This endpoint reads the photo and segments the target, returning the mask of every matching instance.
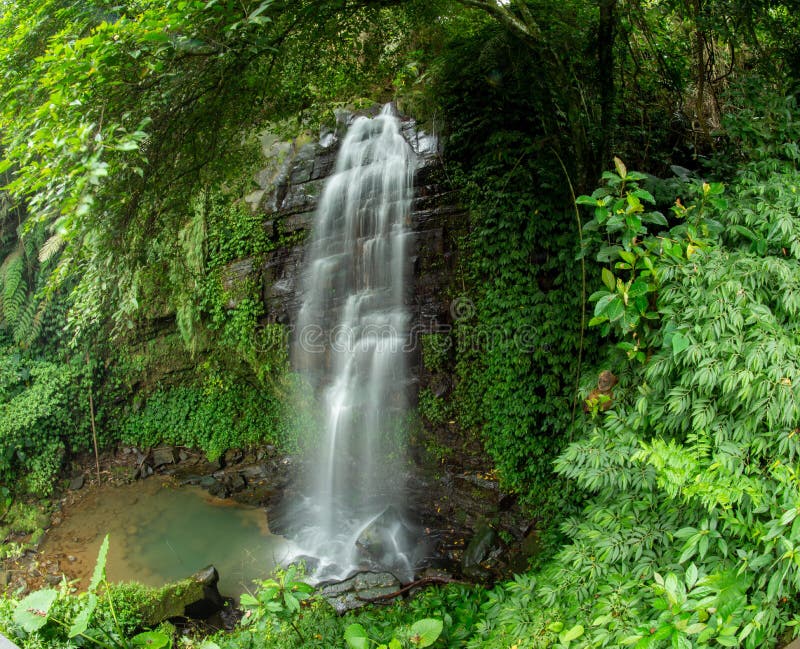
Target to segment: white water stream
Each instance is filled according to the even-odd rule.
[[[413,533],[403,519],[403,453],[402,426],[408,377],[405,355],[410,323],[409,311],[404,305],[408,273],[407,230],[417,158],[401,134],[398,120],[389,104],[376,118],[358,117],[351,124],[319,202],[307,257],[303,301],[297,320],[294,355],[295,364],[318,390],[324,425],[311,466],[313,475],[308,478],[307,496],[296,516],[295,553],[319,560],[311,575],[317,580],[341,578],[363,567],[382,567],[409,579],[412,568],[409,556]]]

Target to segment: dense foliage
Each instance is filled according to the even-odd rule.
[[[338,618],[288,572],[260,585],[241,630],[209,640],[205,647],[388,645],[429,641],[451,647],[658,647],[775,646],[800,624],[800,483],[798,477],[800,254],[800,112],[795,89],[800,73],[800,25],[790,2],[694,0],[568,2],[267,0],[252,3],[221,0],[113,3],[0,1],[0,129],[5,187],[0,197],[0,490],[8,513],[11,491],[46,494],[66,454],[89,446],[95,395],[101,444],[189,444],[218,457],[226,448],[274,442],[292,450],[300,424],[284,329],[273,321],[257,280],[229,278],[230,264],[250,260],[254,267],[298,235],[267,231],[241,200],[250,190],[260,131],[296,134],[318,123],[333,104],[393,97],[447,137],[446,173],[472,214],[451,292],[453,331],[423,339],[426,370],[455,376],[452,394],[420,393],[420,411],[429,424],[453,426],[485,447],[503,487],[519,496],[549,541],[533,569],[489,591],[452,586],[395,605]],[[0,609],[2,628],[32,646],[68,641],[57,627],[14,618],[15,603],[5,599]],[[65,592],[42,596],[71,620],[93,593],[74,600]],[[615,378],[611,387],[594,388],[602,371]]]

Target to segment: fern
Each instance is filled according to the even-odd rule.
[[[23,252],[22,246],[18,248],[8,256],[0,268],[0,281],[2,281],[2,310],[4,320],[9,323],[14,323],[24,303],[26,295],[26,288],[23,275],[24,271]]]
[[[64,243],[63,237],[61,233],[56,233],[46,240],[39,250],[38,255],[38,259],[40,263],[45,263],[56,255],[61,249]]]

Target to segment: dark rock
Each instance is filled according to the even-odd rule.
[[[462,559],[462,568],[465,575],[475,578],[484,579],[491,573],[481,564],[490,556],[491,551],[496,547],[497,536],[494,529],[485,522],[476,530],[475,534],[465,549]]]
[[[251,480],[266,477],[268,474],[267,468],[262,464],[251,464],[240,469],[240,472],[246,479]]]
[[[272,505],[281,495],[281,491],[269,484],[260,484],[256,485],[250,485],[245,489],[231,496],[237,502],[241,504],[256,506],[261,507]]]
[[[176,459],[175,449],[172,447],[158,447],[152,451],[152,467],[157,468],[162,466],[174,464]]]
[[[396,592],[401,588],[401,584],[393,574],[385,573],[360,573],[346,580],[321,586],[318,592],[334,609],[340,615],[368,604],[370,599],[379,597]]]
[[[208,492],[213,496],[221,498],[226,498],[228,495],[228,491],[225,485],[219,481],[215,480],[213,484],[208,487]]]
[[[237,493],[245,489],[247,485],[245,480],[240,473],[235,473],[227,476],[225,480],[225,485],[229,493]]]
[[[191,456],[188,451],[184,450],[186,449],[181,449],[178,453],[178,457],[180,462],[186,462]]]
[[[244,456],[244,452],[240,449],[229,449],[223,454],[224,466],[231,466],[237,464],[243,460]]]
[[[85,482],[85,478],[83,475],[79,475],[71,479],[69,486],[69,490],[79,490],[84,487]]]

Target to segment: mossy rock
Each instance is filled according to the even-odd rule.
[[[114,587],[114,596],[124,600],[124,606],[134,618],[138,619],[140,626],[152,628],[165,621],[175,618],[205,619],[224,607],[224,600],[217,588],[219,577],[218,572],[212,565],[185,579],[156,589],[144,587],[139,584],[124,584]]]

